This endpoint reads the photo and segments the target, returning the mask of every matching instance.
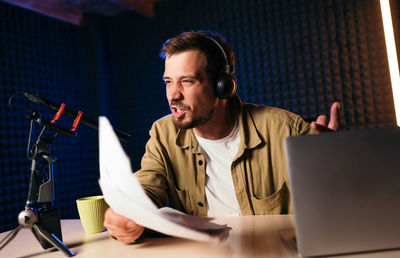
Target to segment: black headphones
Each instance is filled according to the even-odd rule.
[[[207,36],[205,37],[209,39],[215,43],[221,51],[225,60],[225,73],[220,74],[216,77],[217,79],[214,86],[215,88],[215,93],[218,98],[223,99],[228,99],[232,97],[235,93],[236,89],[236,79],[233,75],[233,70],[226,54],[223,48],[218,42],[218,41],[211,37]]]

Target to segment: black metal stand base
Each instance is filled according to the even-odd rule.
[[[0,241],[0,251],[10,242],[11,242],[22,228],[26,228],[30,229],[38,241],[39,241],[43,248],[47,249],[49,247],[54,247],[63,252],[66,256],[71,257],[76,255],[66,247],[63,243],[55,234],[51,234],[38,223],[39,219],[38,214],[32,210],[28,208],[24,209],[26,210],[21,211],[18,217],[19,226],[10,232],[5,238]]]

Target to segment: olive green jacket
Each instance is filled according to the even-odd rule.
[[[284,139],[289,136],[311,133],[310,126],[297,115],[281,109],[251,104],[242,104],[237,96],[232,101],[237,116],[240,129],[240,142],[238,151],[231,165],[232,176],[237,199],[239,203],[242,215],[265,214],[276,214],[292,212],[284,147]],[[205,192],[206,174],[205,158],[197,141],[192,129],[185,130],[176,128],[173,115],[169,115],[155,122],[150,131],[150,138],[146,145],[146,151],[142,159],[141,168],[136,175],[149,197],[160,207],[165,206],[168,202],[171,207],[192,215],[206,216],[207,212]]]

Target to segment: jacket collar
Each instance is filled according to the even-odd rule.
[[[239,124],[241,141],[240,142],[240,147],[244,149],[252,149],[260,145],[263,141],[258,132],[257,128],[251,115],[247,107],[241,102],[240,98],[235,95],[234,101],[238,103],[237,105],[234,105],[234,107],[237,107],[237,114]]]

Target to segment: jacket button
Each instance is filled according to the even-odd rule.
[[[203,207],[203,203],[202,202],[198,202],[198,206]]]
[[[201,161],[200,159],[198,162],[198,165],[200,165],[200,167],[203,163],[202,159]]]

